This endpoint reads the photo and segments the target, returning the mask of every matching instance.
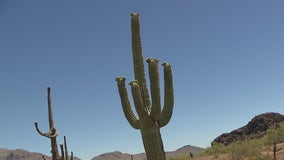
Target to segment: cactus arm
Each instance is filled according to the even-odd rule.
[[[164,68],[164,105],[163,109],[161,113],[160,122],[159,120],[160,127],[162,127],[166,125],[169,121],[172,115],[174,102],[173,86],[172,69],[170,64],[166,62],[162,64]]]
[[[144,66],[143,60],[142,47],[140,32],[140,28],[139,15],[138,13],[135,13],[131,14],[131,22],[132,40],[132,46],[133,58],[133,62],[134,70],[135,80],[138,80],[140,84],[140,88],[142,96],[143,101],[145,106],[149,108],[148,109],[150,108],[150,102],[149,95],[146,82]]]
[[[73,160],[73,152],[71,152],[71,156],[70,160]]]
[[[60,144],[61,155],[60,160],[65,160],[65,156],[64,153],[65,155],[64,150],[64,145],[62,144]]]
[[[67,145],[66,136],[64,136],[64,148],[66,160],[68,160],[68,152]]]
[[[39,134],[48,138],[53,138],[57,136],[58,135],[58,131],[54,128],[52,128],[48,131],[50,132],[45,133],[41,132],[38,126],[38,122],[35,122],[34,124],[36,129]]]
[[[153,120],[155,121],[159,120],[161,111],[160,93],[160,86],[158,66],[158,60],[154,58],[148,58],[147,60],[149,71],[150,86],[151,92],[151,98],[152,102],[151,113],[150,115]]]
[[[132,127],[136,129],[140,129],[140,126],[138,117],[133,113],[129,100],[127,90],[125,84],[125,78],[123,77],[120,77],[116,78],[116,79],[120,96],[122,106],[124,114],[126,118]]]
[[[134,103],[134,105],[136,109],[137,113],[141,120],[142,119],[144,118],[148,115],[144,113],[146,112],[145,111],[142,98],[140,88],[138,83],[140,82],[137,81],[133,81],[128,84],[131,86],[132,95]]]
[[[53,120],[52,109],[51,100],[50,91],[50,87],[48,87],[47,90],[48,94],[47,98],[48,104],[48,109],[49,125],[49,132],[45,133],[41,132],[38,127],[38,123],[37,122],[33,123],[35,124],[35,127],[37,131],[39,134],[48,138],[54,138],[58,135],[58,131],[54,128],[54,124]]]
[[[140,83],[136,80],[129,82],[130,87],[131,85],[131,90],[134,103],[135,108],[139,117],[141,118],[139,119],[145,119],[146,116],[148,116],[149,110],[146,109],[144,105],[142,96],[139,84]]]
[[[143,124],[147,126],[149,126],[153,124],[153,120],[150,118],[149,114],[150,114],[148,109],[144,106],[143,102],[139,85],[139,82],[137,81],[133,81],[129,83],[131,85],[131,89],[134,103],[136,110],[140,119],[140,121],[143,121]]]

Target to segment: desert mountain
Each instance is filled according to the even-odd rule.
[[[180,148],[175,151],[167,152],[166,153],[167,158],[171,158],[181,156],[179,155],[189,154],[190,152],[194,154],[200,152],[204,150],[205,149],[189,145],[187,145],[185,146]],[[111,152],[103,154],[93,158],[92,160],[131,160],[131,154],[126,153],[122,153],[117,151],[115,152]],[[146,156],[145,153],[142,153],[138,154],[132,155],[134,160],[146,160]]]
[[[42,156],[44,156],[46,160],[51,160],[51,157],[46,156],[40,153],[29,152],[25,150],[20,149],[14,150],[10,150],[2,148],[0,148],[0,160],[43,160]],[[75,158],[74,156],[74,160],[80,160],[79,158]]]
[[[232,143],[233,142],[240,140],[252,139],[256,138],[260,138],[264,136],[269,128],[280,123],[284,121],[284,115],[277,113],[269,112],[267,113],[261,114],[256,116],[246,125],[229,133],[225,133],[216,138],[212,143],[221,143],[225,145],[228,145]]]
[[[42,159],[42,154],[38,153],[33,153],[23,150],[19,149],[15,150],[1,149],[0,150],[0,160],[38,160]]]
[[[43,160],[42,156],[44,156],[46,160],[51,160],[51,157],[46,156],[40,153],[30,152],[21,149],[11,150],[3,148],[0,148],[0,160]],[[93,160],[131,160],[130,155],[131,157],[131,155],[127,153],[122,153],[117,151],[115,152],[106,153],[92,159]],[[182,154],[189,154],[190,152],[194,153],[192,154],[205,150],[201,148],[188,145],[178,149],[175,151],[166,153],[168,157],[176,157]],[[136,160],[144,160],[147,158],[146,157],[145,153],[143,153],[134,155],[133,154],[133,158]],[[81,160],[78,158],[74,157],[74,160]]]

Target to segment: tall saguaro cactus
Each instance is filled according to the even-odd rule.
[[[36,121],[34,124],[36,129],[39,134],[45,137],[50,138],[51,142],[51,146],[52,160],[59,160],[60,158],[60,156],[58,150],[57,142],[56,138],[58,134],[58,132],[54,126],[53,116],[52,111],[51,101],[50,92],[50,87],[47,88],[48,97],[47,95],[48,105],[48,110],[49,126],[49,132],[45,133],[41,132],[38,127],[38,123]]]
[[[160,96],[160,84],[159,77],[158,60],[153,58],[149,58],[145,61],[148,63],[150,84],[151,98],[151,102],[147,87],[145,75],[141,43],[140,30],[139,14],[135,13],[131,15],[132,46],[133,58],[134,72],[135,76],[135,80],[129,83],[131,87],[132,94],[135,107],[138,116],[133,112],[128,96],[127,90],[125,84],[125,77],[120,77],[116,78],[118,89],[120,95],[122,107],[126,118],[132,127],[136,129],[140,129],[142,137],[143,143],[147,158],[147,160],[166,160],[163,144],[160,132],[160,128],[166,125],[169,121],[172,115],[174,99],[173,90],[172,70],[170,64],[166,62],[162,64],[164,68],[164,108],[161,107]]]

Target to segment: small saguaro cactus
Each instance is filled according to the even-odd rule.
[[[70,159],[69,159],[67,147],[66,136],[64,136],[64,144],[62,144],[60,145],[61,151],[61,156],[62,154],[61,159],[62,160],[73,160],[73,152],[71,152],[71,154]]]
[[[138,116],[133,112],[129,100],[124,77],[117,77],[116,79],[119,93],[124,114],[126,118],[132,127],[136,129],[140,129],[141,134],[145,151],[146,152],[147,160],[166,160],[165,153],[161,136],[160,132],[160,128],[167,125],[172,115],[173,109],[174,100],[173,89],[172,70],[170,64],[166,62],[162,64],[164,68],[164,108],[161,107],[160,96],[160,84],[159,77],[158,60],[153,58],[149,58],[145,61],[148,63],[150,84],[151,98],[151,102],[147,87],[145,75],[142,51],[141,43],[140,30],[139,13],[131,14],[132,47],[133,60],[135,80],[129,83],[131,87],[132,94],[135,107]]]
[[[50,87],[47,88],[48,97],[47,95],[48,103],[48,109],[49,127],[49,131],[46,133],[41,132],[38,127],[38,122],[35,122],[34,124],[36,129],[39,134],[45,137],[50,138],[51,142],[51,146],[52,160],[59,160],[60,158],[60,156],[58,150],[57,142],[56,137],[58,136],[58,132],[54,126],[53,116],[52,111],[51,101],[50,92]]]

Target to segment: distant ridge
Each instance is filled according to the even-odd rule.
[[[266,133],[268,129],[274,125],[284,121],[284,115],[280,114],[281,113],[268,112],[256,116],[246,125],[229,133],[225,133],[219,136],[215,139],[213,140],[212,144],[216,143],[220,143],[226,145],[228,145],[238,140],[243,140],[250,139],[259,138],[263,137]]]
[[[4,148],[0,148],[0,160],[38,160],[42,159],[42,155],[44,155],[39,153],[34,153],[23,150],[22,149],[10,150]]]
[[[204,151],[204,149],[199,147],[188,145],[187,145],[180,148],[175,151],[166,152],[167,159],[168,158],[172,158],[180,156],[180,155],[189,154],[190,152],[194,154],[200,152]],[[93,158],[92,160],[131,160],[131,154],[127,153],[122,153],[118,151],[113,152],[105,153]],[[146,157],[145,153],[142,153],[138,154],[134,154],[133,157],[134,160],[145,160],[146,158]]]
[[[22,149],[11,150],[4,148],[0,148],[0,160],[43,160],[43,157],[42,159],[43,154],[34,152],[30,152]],[[96,157],[92,158],[92,160],[131,160],[131,154],[126,153],[122,153],[118,151],[114,151],[116,152],[111,152],[102,154]],[[204,149],[202,148],[189,145],[187,145],[175,150],[177,151],[166,152],[166,154],[168,158],[173,157],[177,157],[184,154],[188,154],[191,152],[194,154],[203,151]],[[143,160],[147,159],[145,153],[139,153],[141,154],[137,154],[133,155],[134,159],[137,160]],[[46,159],[47,160],[52,160],[51,157],[44,155]],[[74,157],[74,160],[81,160],[80,158]]]
[[[42,156],[43,156],[43,154],[39,153],[31,152],[21,149],[11,150],[4,148],[0,148],[0,160],[43,160]],[[51,160],[51,157],[47,156],[44,155],[47,160]],[[74,157],[74,160],[81,160],[78,158]]]

